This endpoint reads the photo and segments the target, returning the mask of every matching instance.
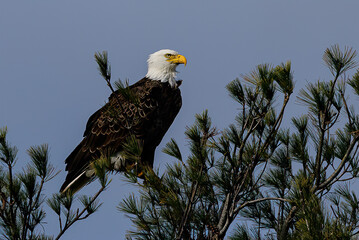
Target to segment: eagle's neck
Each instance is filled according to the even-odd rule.
[[[167,82],[169,83],[171,87],[176,87],[176,80],[175,82],[176,74],[176,65],[172,65],[174,66],[165,67],[161,66],[149,66],[148,71],[146,75],[146,77],[152,80],[159,80],[162,82]]]

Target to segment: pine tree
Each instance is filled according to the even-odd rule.
[[[63,195],[56,193],[50,198],[46,198],[44,191],[44,186],[58,174],[49,162],[48,149],[48,144],[30,147],[27,152],[31,160],[29,164],[19,172],[15,171],[15,166],[17,159],[17,148],[10,145],[7,141],[7,128],[0,128],[0,235],[0,239],[17,240],[35,240],[58,239],[76,222],[85,219],[96,211],[100,206],[96,200],[99,195],[107,187],[108,183],[104,168],[100,160],[97,166],[97,175],[103,187],[92,197],[86,196],[77,196],[70,193]],[[43,206],[47,203],[58,216],[60,228],[57,237],[46,235],[44,230],[46,213]],[[73,206],[74,199],[79,199],[83,206],[79,208]]]
[[[320,81],[308,84],[307,88],[300,91],[298,100],[309,108],[307,114],[292,117],[292,127],[288,129],[282,127],[284,113],[294,88],[292,71],[290,62],[273,67],[267,64],[257,66],[255,70],[239,79],[232,81],[227,87],[229,94],[240,106],[235,122],[220,132],[212,124],[208,112],[197,115],[194,125],[187,128],[185,134],[189,142],[189,156],[184,158],[176,141],[172,139],[166,146],[163,151],[176,159],[161,175],[156,171],[147,171],[143,182],[139,182],[134,174],[127,174],[129,180],[140,186],[140,196],[131,195],[119,204],[119,209],[130,217],[136,228],[128,233],[127,239],[222,239],[229,235],[228,230],[235,223],[239,223],[229,239],[351,239],[358,234],[358,199],[355,192],[351,191],[349,183],[358,177],[359,117],[348,103],[348,98],[345,92],[347,84],[352,87],[355,94],[359,95],[359,69],[350,79],[344,74],[356,66],[355,57],[357,52],[350,48],[341,51],[337,44],[325,50],[323,59],[333,77],[331,81]],[[276,99],[280,99],[280,109]]]

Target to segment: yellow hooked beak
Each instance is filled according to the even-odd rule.
[[[169,57],[167,61],[177,64],[182,64],[186,65],[187,63],[187,62],[186,58],[182,55],[181,55],[177,54],[179,55],[174,55]]]

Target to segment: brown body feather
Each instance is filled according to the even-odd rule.
[[[90,163],[105,153],[113,155],[121,151],[123,144],[129,135],[133,134],[143,147],[140,163],[139,164],[151,167],[153,166],[155,148],[157,147],[178,113],[182,105],[181,94],[179,88],[171,88],[168,83],[163,83],[145,78],[139,81],[130,87],[133,94],[138,100],[138,104],[129,101],[117,91],[115,93],[117,97],[112,94],[109,99],[109,102],[91,116],[88,120],[84,134],[84,138],[68,157],[65,161],[68,174],[65,181],[60,190],[62,193],[71,182],[70,190],[76,191],[92,179],[83,173],[89,168]]]

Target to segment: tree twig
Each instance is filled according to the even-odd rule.
[[[276,200],[286,202],[290,202],[290,200],[284,198],[274,197],[267,197],[265,198],[257,199],[249,201],[248,201],[237,207],[234,211],[235,214],[237,214],[240,210],[249,205],[255,204],[263,201],[272,200]]]
[[[106,188],[106,186],[102,186],[100,190],[92,197],[90,201],[83,209],[80,213],[77,213],[75,218],[70,221],[66,221],[66,223],[64,227],[60,232],[55,239],[56,240],[60,239],[60,238],[76,221],[81,220],[86,218],[87,216],[85,218],[81,218],[81,217],[85,212],[98,197]]]

